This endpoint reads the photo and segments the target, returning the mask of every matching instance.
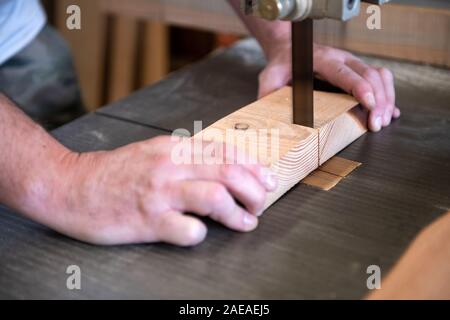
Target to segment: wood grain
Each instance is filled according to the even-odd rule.
[[[293,124],[292,91],[291,87],[285,87],[264,98],[233,113],[218,121],[195,136],[195,138],[211,141],[231,143],[252,156],[261,163],[271,168],[277,176],[279,181],[279,186],[277,190],[269,195],[265,208],[269,207],[285,193],[327,160],[366,132],[365,120],[362,116],[364,113],[353,110],[359,104],[349,95],[315,91],[314,95],[315,105],[315,128],[309,128]]]

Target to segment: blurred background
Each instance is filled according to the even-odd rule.
[[[128,95],[139,88],[149,85],[163,78],[169,73],[201,59],[216,49],[229,46],[248,34],[245,29],[225,0],[41,0],[47,11],[50,23],[54,25],[70,44],[75,61],[86,107],[91,111]],[[317,42],[354,51],[360,53],[450,68],[450,0],[395,0],[382,8],[382,30],[370,30],[365,27],[368,16],[365,12],[367,5],[363,5],[361,16],[346,23],[325,20],[316,22],[315,38]],[[81,7],[82,30],[68,30],[66,26],[67,7],[73,3]]]

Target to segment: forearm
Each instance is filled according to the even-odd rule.
[[[43,129],[26,116],[16,105],[0,92],[0,198],[0,202],[16,210],[37,221],[46,222],[46,218],[42,216],[45,206],[55,194],[55,182],[60,176],[60,165],[71,152],[56,141]]]
[[[285,21],[269,21],[251,16],[247,16],[242,13],[240,9],[240,0],[228,0],[250,32],[258,41],[262,47],[268,59],[270,60],[280,46],[290,46],[291,40],[291,30],[290,23]]]

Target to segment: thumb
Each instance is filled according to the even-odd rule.
[[[259,86],[258,99],[262,98],[267,95],[287,85],[291,79],[291,72],[289,66],[279,65],[269,65],[259,74]]]

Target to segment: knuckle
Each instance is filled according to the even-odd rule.
[[[384,67],[383,67],[379,69],[379,71],[382,76],[392,80],[393,78],[394,80],[394,76],[392,72],[392,71]]]
[[[362,96],[372,91],[372,88],[368,81],[360,81],[359,82],[355,84],[354,88],[353,92],[354,90],[355,95]]]
[[[336,72],[338,75],[339,76],[346,76],[347,74],[347,70],[344,65],[341,65],[337,68]]]
[[[236,165],[224,164],[226,165],[222,165],[220,169],[220,174],[223,180],[228,182],[236,180],[240,176],[241,176],[242,171],[240,168],[240,166]]]
[[[372,80],[376,78],[378,73],[377,72],[375,69],[371,68],[367,68],[363,73],[363,78],[367,80]]]
[[[227,200],[228,196],[228,194],[226,188],[222,185],[215,185],[211,187],[210,188],[207,193],[208,200],[212,202],[214,204],[222,204]]]

